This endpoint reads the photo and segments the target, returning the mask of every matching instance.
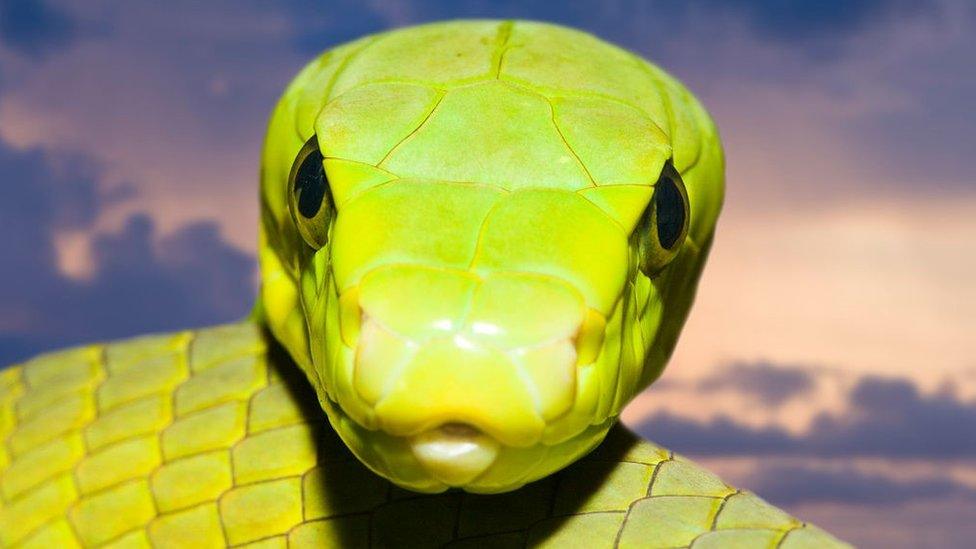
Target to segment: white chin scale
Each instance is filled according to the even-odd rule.
[[[498,455],[499,444],[496,440],[469,426],[461,424],[448,424],[426,431],[412,438],[411,447],[413,454],[429,473],[433,477],[450,486],[459,486],[467,484],[490,467]]]

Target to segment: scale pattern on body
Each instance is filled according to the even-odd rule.
[[[746,547],[817,548],[844,546],[820,529],[805,524],[747,492],[736,490],[694,463],[616,429],[596,451],[558,474],[507,494],[485,496],[455,492],[427,496],[400,489],[369,471],[347,451],[326,423],[315,396],[292,362],[268,340],[254,323],[240,323],[198,331],[146,337],[43,355],[0,373],[0,547],[219,547],[259,542],[249,547],[427,546],[474,547],[564,546],[607,547],[727,547],[736,542]]]

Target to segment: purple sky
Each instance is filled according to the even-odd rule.
[[[574,25],[643,54],[684,80],[714,114],[725,141],[728,159],[728,201],[695,309],[666,375],[625,412],[625,420],[643,434],[711,466],[730,479],[865,546],[967,546],[976,534],[976,244],[976,171],[974,167],[976,7],[967,0],[782,2],[775,0],[604,1],[553,8],[550,2],[426,1],[145,2],[1,0],[0,22],[0,364],[81,341],[210,324],[239,317],[249,309],[254,291],[258,154],[269,110],[288,79],[317,52],[360,34],[424,21],[458,17],[522,17]]]

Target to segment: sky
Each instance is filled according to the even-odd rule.
[[[684,81],[715,117],[726,147],[728,191],[714,246],[691,317],[665,375],[626,409],[624,421],[644,436],[691,456],[735,482],[865,547],[966,546],[976,534],[976,193],[975,152],[976,4],[957,1],[616,0],[588,3],[453,1],[259,1],[166,2],[0,0],[0,364],[15,362],[41,350],[140,333],[206,325],[242,317],[250,307],[256,287],[255,258],[258,156],[268,115],[281,89],[303,64],[325,49],[362,34],[432,20],[465,17],[519,17],[573,25],[642,54]]]

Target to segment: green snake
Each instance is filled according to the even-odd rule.
[[[343,45],[306,67],[286,90],[271,118],[263,158],[260,256],[263,306],[270,328],[309,377],[334,428],[364,464],[395,483],[417,491],[438,492],[452,486],[475,492],[503,492],[550,474],[585,454],[601,441],[628,401],[660,374],[684,322],[713,233],[723,195],[723,157],[715,127],[703,108],[674,78],[636,56],[588,36],[533,23],[461,22],[420,28]]]
[[[534,22],[460,21],[419,26],[366,37],[334,48],[306,66],[288,86],[270,118],[261,166],[260,296],[252,319],[238,325],[90,346],[36,358],[0,376],[0,546],[188,545],[408,545],[472,539],[471,545],[688,546],[828,546],[837,541],[659,447],[637,441],[614,426],[625,404],[661,374],[684,322],[712,239],[723,196],[723,154],[715,126],[697,100],[674,78],[639,57],[580,31]],[[359,462],[344,453],[333,431]],[[322,410],[332,429],[322,430]]]

